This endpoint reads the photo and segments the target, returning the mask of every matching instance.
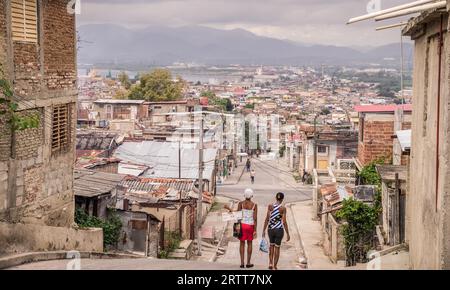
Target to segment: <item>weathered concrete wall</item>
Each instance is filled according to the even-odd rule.
[[[122,222],[122,227],[118,245],[119,250],[131,252],[141,252],[145,255],[145,248],[147,248],[147,256],[156,258],[158,257],[159,233],[159,228],[158,230],[159,223],[155,220],[148,221],[147,214],[136,212],[117,212]],[[144,222],[145,227],[139,228],[136,225],[143,225]],[[138,220],[140,223],[136,224],[134,223]]]
[[[9,24],[6,20],[10,17],[7,7],[8,1],[0,1],[0,60],[5,67],[14,85],[15,98],[19,100],[19,109],[22,115],[38,114],[41,121],[39,127],[11,133],[5,128],[4,123],[0,120],[0,177],[0,221],[33,223],[54,226],[70,226],[74,219],[73,175],[75,128],[76,124],[75,111],[77,99],[76,84],[76,50],[75,17],[67,12],[67,0],[41,0],[39,4],[39,43],[12,42],[7,33]],[[70,108],[69,124],[71,129],[68,149],[57,153],[52,152],[52,135],[53,105],[69,104]]]
[[[344,237],[342,236],[341,229],[342,226],[336,221],[332,214],[328,213],[322,217],[323,233],[323,246],[325,254],[331,259],[333,263],[337,263],[339,261],[345,260],[345,252]]]
[[[443,119],[445,129],[443,138],[445,145],[444,144],[443,164],[445,175],[444,182],[445,182],[441,199],[442,221],[443,221],[441,243],[442,241],[442,251],[440,261],[443,269],[450,269],[450,177],[450,139],[450,118],[449,114],[450,108],[449,104],[450,98],[450,32],[447,30],[445,41],[443,56],[443,68],[444,72],[443,77],[443,88],[442,88],[444,97],[443,99],[445,104],[444,108],[446,113]],[[443,25],[445,30],[445,23],[450,29],[450,19],[447,12],[447,18]],[[447,1],[447,8],[450,12],[450,1]]]
[[[0,248],[0,253],[9,253],[33,251],[42,251],[75,250],[82,251],[103,252],[103,233],[102,229],[83,230],[61,227],[52,227],[28,224],[18,224],[0,223]]]
[[[440,138],[439,155],[440,161],[439,176],[436,169],[437,143],[437,110],[439,51],[439,37],[440,19],[438,18],[427,24],[425,34],[415,40],[415,58],[412,139],[412,144],[410,170],[410,181],[407,211],[409,223],[407,232],[410,249],[411,261],[413,269],[450,269],[450,211],[450,175],[449,160],[450,138],[449,101],[450,41],[449,34],[445,34],[445,40],[442,64],[442,97],[440,106]],[[436,194],[436,186],[437,176],[439,177],[439,185],[438,194]],[[446,16],[444,30],[448,21]]]

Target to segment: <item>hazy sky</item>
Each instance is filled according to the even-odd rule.
[[[370,1],[379,1],[382,9],[409,2],[412,0],[81,0],[81,14],[77,17],[78,25],[94,23],[112,23],[129,27],[142,27],[152,25],[175,26],[200,25],[224,29],[242,28],[259,35],[308,43],[347,46],[370,46],[387,44],[399,41],[400,35],[399,28],[381,32],[375,32],[374,27],[400,22],[396,20],[377,23],[373,21],[362,22],[350,25],[345,24],[349,18],[367,13],[367,6]]]

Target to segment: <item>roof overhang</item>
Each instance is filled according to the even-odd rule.
[[[442,9],[434,9],[423,12],[422,14],[416,17],[409,20],[407,24],[403,29],[402,32],[404,36],[410,36],[412,40],[416,39],[424,35],[426,30],[426,26],[427,24],[437,20],[443,15],[448,15],[448,10],[450,6],[447,6],[447,11]]]

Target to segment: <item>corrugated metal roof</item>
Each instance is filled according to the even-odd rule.
[[[94,197],[110,193],[119,186],[121,182],[125,177],[124,175],[91,171],[87,170],[78,170],[78,169],[74,171],[74,191],[76,196],[87,197]]]
[[[121,174],[129,175],[134,176],[138,176],[142,175],[145,171],[149,169],[149,167],[144,165],[137,165],[124,163],[120,163],[118,167],[118,173]]]
[[[76,150],[106,150],[111,149],[114,144],[115,140],[117,136],[116,134],[99,134],[95,133],[83,134],[78,133],[76,139]]]
[[[411,149],[411,142],[412,130],[403,130],[401,131],[397,131],[396,134],[402,149],[402,151],[406,151]]]
[[[195,184],[195,180],[184,180],[174,179],[152,178],[136,178],[128,177],[120,183],[125,188],[130,192],[143,192],[150,193],[158,190],[163,187],[166,192],[168,188],[174,189],[180,191],[188,192],[194,189]]]
[[[117,149],[114,155],[117,158],[129,163],[145,165],[151,168],[142,176],[149,178],[179,178],[179,173],[178,142],[173,142],[141,141],[143,142],[125,142]],[[181,147],[181,179],[198,179],[198,167],[199,153],[197,149],[189,148],[185,148]],[[203,173],[203,177],[208,180],[212,177],[218,150],[214,148],[204,149],[204,156],[205,168]]]
[[[126,190],[125,196],[129,199],[139,202],[157,202],[161,200],[164,201],[179,201],[181,192],[181,199],[193,198],[196,199],[198,196],[195,186],[196,180],[185,180],[161,178],[150,178],[134,177],[128,176],[121,182],[121,186]],[[208,192],[204,192],[203,197],[205,203],[212,203],[212,195]]]

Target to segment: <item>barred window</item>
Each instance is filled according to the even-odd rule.
[[[70,141],[70,104],[66,104],[62,105],[58,105],[53,107],[52,130],[52,152],[56,153],[58,152],[62,152],[66,151],[69,147]]]
[[[37,43],[38,38],[37,11],[37,0],[11,0],[11,12],[12,34],[13,41],[29,42],[33,43]]]
[[[328,148],[326,146],[322,146],[320,144],[317,148],[318,153],[323,154],[329,153],[328,152]]]

